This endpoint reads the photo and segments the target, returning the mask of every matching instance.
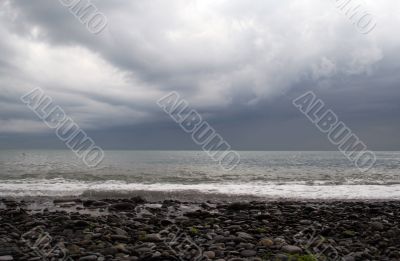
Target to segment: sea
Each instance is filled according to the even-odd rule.
[[[384,151],[375,152],[377,160],[373,168],[363,173],[338,151],[238,151],[241,159],[239,164],[234,170],[226,171],[202,151],[149,151],[107,150],[103,161],[95,168],[88,167],[70,150],[0,150],[0,197],[76,197],[94,195],[126,196],[135,195],[135,191],[154,192],[183,193],[188,191],[203,195],[211,194],[216,195],[250,196],[270,199],[295,199],[299,200],[316,199],[360,199],[393,200],[400,199],[400,152]]]

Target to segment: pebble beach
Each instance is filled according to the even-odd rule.
[[[78,199],[28,200],[2,199],[0,206],[0,260],[178,260],[216,260],[220,261],[263,260],[400,260],[400,201],[252,201],[215,201],[193,202],[178,200],[149,201],[140,196],[130,198],[118,199]]]

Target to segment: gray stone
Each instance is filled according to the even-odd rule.
[[[384,229],[384,225],[380,222],[374,221],[376,222],[373,222],[370,224],[372,229],[378,231],[382,231]]]
[[[274,239],[274,244],[277,245],[285,245],[286,243],[285,239],[278,237]]]
[[[115,233],[119,235],[127,236],[128,234],[126,231],[117,227],[116,229],[115,227]]]
[[[302,249],[299,247],[292,245],[287,245],[283,246],[281,250],[287,253],[292,254],[298,254],[302,253]]]
[[[151,242],[160,242],[162,240],[159,234],[148,234],[147,236],[146,234],[144,241]]]
[[[345,261],[355,261],[355,258],[352,256],[351,256],[347,255],[349,256],[344,256],[342,260]]]
[[[129,241],[129,238],[127,236],[121,235],[111,235],[111,238],[116,241]]]
[[[246,239],[249,240],[254,239],[253,236],[250,235],[250,234],[243,232],[237,232],[237,236],[240,238]]]
[[[213,251],[205,251],[203,254],[204,256],[210,259],[216,258],[215,257],[215,252]]]
[[[242,251],[241,251],[240,255],[244,257],[252,257],[256,255],[257,253],[256,251],[252,250],[244,250]]]
[[[90,255],[88,256],[87,256],[79,258],[79,261],[97,261],[97,256],[95,255]]]
[[[4,256],[0,256],[0,261],[10,261],[15,259],[11,256],[9,255],[8,255]]]

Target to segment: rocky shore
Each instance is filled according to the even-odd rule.
[[[194,203],[170,200],[159,202],[146,202],[141,196],[128,199],[83,200],[75,199],[54,200],[47,202],[34,202],[5,199],[0,200],[0,261],[9,260],[151,260],[217,260],[221,261],[260,260],[300,260],[304,261],[319,260],[400,260],[400,202],[283,202],[214,202]]]

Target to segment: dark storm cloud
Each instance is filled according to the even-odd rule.
[[[43,124],[19,102],[19,95],[35,87],[40,86],[77,122],[103,143],[103,147],[196,149],[188,136],[170,121],[154,102],[169,91],[176,90],[214,126],[230,144],[239,149],[333,149],[312,124],[292,106],[291,100],[309,90],[314,90],[367,144],[380,149],[400,148],[398,134],[400,129],[396,119],[399,109],[399,37],[393,26],[400,21],[395,11],[399,3],[393,0],[381,5],[367,0],[365,4],[378,21],[378,26],[368,35],[361,35],[331,2],[297,1],[245,1],[241,0],[221,1],[146,0],[132,1],[91,1],[107,16],[108,26],[100,35],[92,35],[59,1],[41,0],[33,1],[16,0],[2,2],[0,14],[0,86],[2,93],[0,100],[0,133],[6,133],[0,139],[1,146],[8,147],[8,142],[18,144],[12,134],[25,133],[24,139],[30,140],[37,133],[41,135],[32,147],[51,147],[47,131]]]

